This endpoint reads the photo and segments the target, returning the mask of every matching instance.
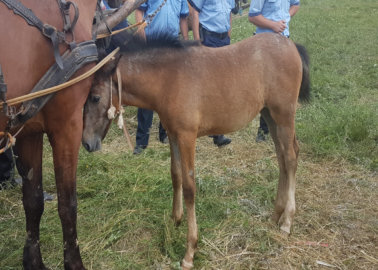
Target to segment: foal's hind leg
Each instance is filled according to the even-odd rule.
[[[290,114],[285,117],[281,117],[284,115],[280,115],[280,120],[277,116],[276,119],[279,119],[279,123],[285,120],[285,125],[277,125],[277,124],[266,109],[261,113],[268,124],[275,146],[280,169],[279,180],[275,205],[275,209],[273,217],[274,221],[280,225],[280,229],[285,232],[290,233],[290,230],[295,212],[295,183],[296,185],[295,175],[297,167],[297,163],[299,148],[295,137],[294,124],[294,115]]]
[[[24,248],[23,261],[23,265],[24,269],[46,269],[42,261],[39,242],[39,229],[41,217],[44,210],[44,206],[42,182],[42,157],[43,133],[38,133],[36,134],[18,138],[15,148],[16,154],[18,155],[17,166],[19,172],[23,180],[22,190],[23,192],[23,203],[25,212],[27,237]]]

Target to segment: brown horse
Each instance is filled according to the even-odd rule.
[[[213,134],[222,134],[239,130],[251,121],[260,111],[267,122],[275,144],[280,170],[279,182],[274,214],[274,220],[278,222],[282,231],[289,233],[295,210],[295,177],[299,147],[295,136],[294,123],[298,98],[305,100],[309,98],[308,58],[303,47],[296,45],[290,40],[278,34],[260,34],[229,46],[214,49],[198,45],[185,45],[170,42],[166,47],[155,46],[137,51],[124,52],[96,74],[92,88],[84,110],[84,120],[83,145],[89,151],[98,150],[110,124],[106,112],[112,103],[117,106],[118,96],[115,90],[110,101],[110,77],[112,77],[113,89],[117,88],[116,68],[122,75],[122,104],[151,109],[157,112],[169,138],[171,155],[171,174],[173,186],[173,218],[176,223],[180,223],[183,213],[182,196],[183,192],[188,218],[187,250],[181,266],[185,269],[193,268],[193,258],[197,243],[197,228],[194,202],[196,190],[194,172],[195,145],[197,137]]]
[[[89,92],[92,78],[85,80],[58,93],[48,102],[38,114],[27,122],[21,132],[17,137],[17,142],[14,148],[17,156],[17,168],[23,180],[22,190],[23,194],[23,204],[25,209],[27,238],[24,248],[23,263],[24,269],[45,269],[41,256],[39,238],[39,226],[44,207],[42,179],[42,164],[43,134],[46,133],[52,148],[58,199],[58,209],[63,231],[64,251],[64,269],[84,269],[79,250],[76,227],[77,214],[76,181],[76,173],[80,143],[82,135],[82,109]],[[11,99],[28,93],[55,61],[50,40],[43,36],[36,27],[31,27],[22,17],[15,14],[0,0],[0,62],[8,88],[6,99]],[[77,43],[92,40],[92,25],[97,0],[75,0],[80,14],[74,30],[74,36]],[[62,32],[63,20],[57,2],[44,0],[20,0],[24,6],[31,9],[40,20],[53,26]],[[4,131],[8,118],[0,112],[0,131]],[[75,73],[73,77],[77,76],[89,69],[94,63],[85,66]],[[61,43],[59,49],[61,54],[68,49],[68,45]],[[70,18],[72,22],[74,13],[71,5]],[[17,132],[18,128],[14,128],[11,133]]]

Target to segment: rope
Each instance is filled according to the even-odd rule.
[[[112,76],[110,76],[110,102],[109,100],[110,104],[110,107],[107,112],[108,119],[111,120],[115,118],[116,116],[116,108],[113,106],[112,101],[112,84],[113,86],[112,80]]]
[[[119,104],[119,108],[120,112],[118,122],[118,127],[121,128],[122,126],[123,131],[127,141],[130,150],[133,150],[133,146],[129,132],[127,131],[126,124],[123,118],[123,114],[124,110],[122,106],[122,83],[121,74],[119,68],[117,67],[116,71],[118,82],[118,86]]]
[[[117,125],[120,129],[123,129],[124,134],[126,138],[128,145],[131,150],[133,150],[133,146],[132,144],[130,135],[127,130],[124,119],[123,118],[124,109],[122,105],[122,83],[121,74],[119,68],[117,67],[116,71],[118,87],[118,111],[115,107],[112,102],[112,87],[113,85],[112,80],[112,76],[110,76],[110,106],[107,112],[108,119],[110,120],[114,119],[118,114],[118,118]]]
[[[12,136],[9,132],[4,132],[0,131],[0,137],[7,137],[7,141],[4,147],[0,149],[0,154],[4,153],[6,150],[13,146],[14,142],[14,140]]]
[[[141,26],[143,28],[148,25],[147,24],[145,21],[141,21],[141,22],[136,23],[127,27],[117,30],[110,32],[112,33],[101,34],[96,36],[96,39],[100,39],[115,35],[126,30],[139,26]]]

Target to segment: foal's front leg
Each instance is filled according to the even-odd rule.
[[[183,193],[186,207],[187,211],[188,227],[187,242],[187,248],[186,253],[182,262],[182,268],[185,270],[193,268],[193,262],[194,254],[197,248],[198,234],[195,210],[195,199],[196,187],[194,173],[194,164],[195,150],[196,134],[189,134],[182,134],[178,137],[177,142],[173,142],[172,148],[175,152],[177,149],[177,155],[180,159],[176,159],[181,168]]]
[[[182,191],[182,182],[181,159],[180,154],[176,138],[169,138],[170,145],[171,159],[171,174],[173,189],[173,198],[172,213],[172,217],[176,225],[179,225],[181,222],[183,214]]]

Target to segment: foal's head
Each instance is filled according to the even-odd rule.
[[[107,64],[95,74],[92,87],[84,108],[84,127],[82,141],[83,146],[90,152],[101,149],[101,141],[105,136],[111,124],[112,118],[108,116],[108,111],[113,104],[118,108],[118,94],[116,90],[116,76],[114,76],[121,55],[124,55],[124,60],[131,56],[137,56],[163,55],[161,49],[166,53],[167,49],[178,50],[201,45],[197,42],[182,42],[177,38],[163,33],[163,34],[150,37],[147,43],[137,35],[133,35],[129,37],[124,37],[127,41],[126,45],[121,46],[121,53],[112,61]],[[134,57],[134,61],[138,61],[139,57]],[[150,57],[141,57],[144,59]],[[111,76],[113,80],[111,84]]]
[[[84,122],[84,126],[82,139],[82,143],[85,149],[90,152],[96,151],[101,149],[101,141],[103,140],[107,133],[111,123],[117,111],[119,111],[118,104],[118,96],[117,87],[113,78],[112,77],[118,64],[119,56],[107,64],[95,74],[95,77],[88,97],[84,107],[84,114],[83,118]],[[116,107],[115,111],[110,111],[114,104]]]

